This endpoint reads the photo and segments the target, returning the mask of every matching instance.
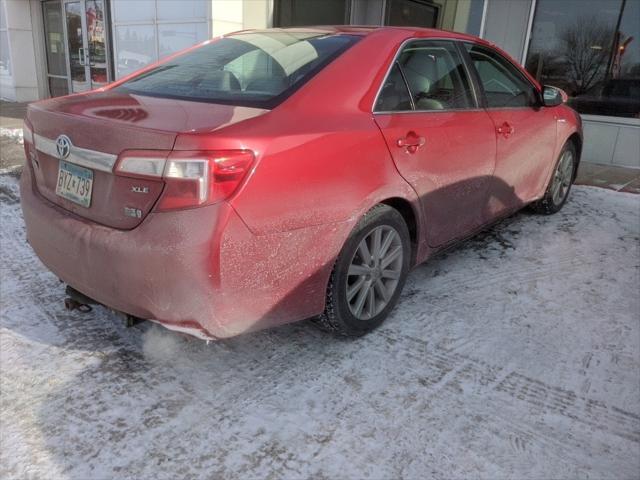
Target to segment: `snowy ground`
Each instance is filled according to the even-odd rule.
[[[87,315],[63,310],[63,286],[42,266],[25,243],[15,178],[1,175],[0,345],[1,415],[0,478],[161,478],[478,478],[638,478],[640,471],[640,196],[578,186],[564,210],[552,218],[521,213],[452,252],[417,268],[411,275],[399,306],[383,328],[357,341],[334,339],[304,323],[215,343],[193,342],[150,324],[125,330],[118,317],[100,308]]]

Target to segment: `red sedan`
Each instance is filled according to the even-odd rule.
[[[565,203],[578,166],[582,144],[580,116],[563,104],[567,96],[552,87],[542,87],[507,55],[482,39],[462,34],[418,28],[323,27],[240,32],[209,41],[98,90],[30,104],[24,129],[27,164],[21,179],[22,201],[28,240],[39,257],[79,298],[209,340],[312,317],[324,328],[347,335],[360,335],[380,325],[396,304],[410,269],[439,251],[527,205],[544,215],[559,211]]]

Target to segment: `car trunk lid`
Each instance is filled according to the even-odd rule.
[[[27,118],[33,130],[36,155],[31,161],[38,191],[51,202],[81,217],[113,228],[130,229],[138,226],[151,210],[162,193],[164,182],[160,179],[115,175],[113,171],[119,155],[126,151],[158,151],[158,155],[165,155],[172,149],[177,135],[183,132],[196,133],[211,132],[245,119],[264,113],[264,110],[142,96],[106,91],[48,100],[29,106]],[[92,188],[89,205],[85,206],[61,196],[57,190],[62,161],[62,169],[92,177]],[[64,149],[64,136],[70,144],[68,152]],[[73,185],[74,178],[70,177],[69,184]],[[61,139],[61,148],[56,142]]]

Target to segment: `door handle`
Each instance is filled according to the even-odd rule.
[[[82,47],[78,49],[79,64],[82,66],[85,66],[86,64],[86,60],[84,48],[82,48]]]
[[[515,133],[515,128],[505,121],[505,122],[496,129],[497,133],[503,135],[505,139],[506,138]]]
[[[409,131],[406,136],[397,140],[396,145],[400,148],[405,148],[408,153],[415,153],[417,150],[419,148],[426,144],[426,137],[418,136],[414,131]]]

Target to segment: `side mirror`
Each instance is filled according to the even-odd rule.
[[[544,106],[548,107],[552,107],[560,105],[564,103],[568,100],[567,94],[559,88],[545,85],[542,92],[543,102]]]

